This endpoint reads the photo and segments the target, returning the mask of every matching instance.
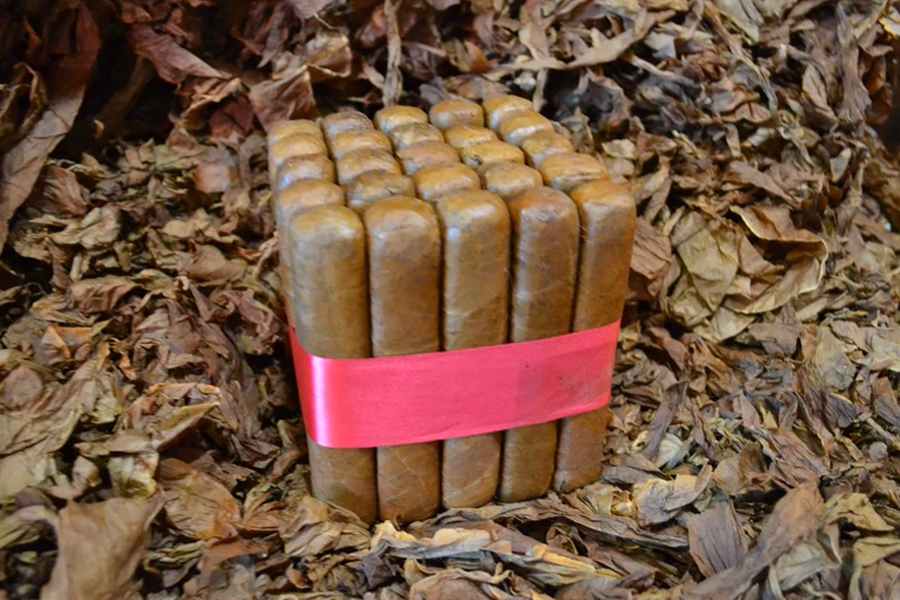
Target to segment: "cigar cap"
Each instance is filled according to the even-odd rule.
[[[574,154],[560,154],[548,157],[543,162],[540,169],[545,183],[554,188],[566,192],[591,181],[610,178],[606,169],[596,158],[585,154],[576,153]]]
[[[331,182],[321,179],[306,179],[292,183],[276,196],[275,213],[276,221],[280,227],[284,227],[294,216],[306,210],[320,206],[335,205],[342,205],[344,201],[344,192],[341,187]]]
[[[388,137],[382,132],[373,129],[371,130],[365,130],[345,131],[337,134],[331,138],[330,143],[331,154],[335,159],[339,159],[349,153],[354,151],[375,150],[382,150],[388,152],[392,152],[392,146]]]
[[[415,144],[430,141],[439,142],[443,142],[444,138],[441,132],[435,127],[427,123],[412,123],[399,126],[392,130],[390,137],[396,150],[401,150]]]
[[[347,153],[337,161],[337,174],[338,182],[342,185],[346,185],[364,173],[379,171],[400,174],[400,166],[391,154],[383,150],[362,150]]]
[[[480,178],[476,172],[462,164],[454,164],[452,165],[441,165],[426,167],[417,172],[413,179],[419,197],[428,201],[434,201],[444,196],[468,190],[478,190],[480,186]]]
[[[564,193],[558,190],[544,186],[528,190],[518,196],[508,203],[510,212],[525,212],[537,218],[542,214],[561,213],[567,214],[577,210],[573,200]]]
[[[482,190],[454,194],[443,198],[434,204],[444,229],[462,229],[474,222],[479,222],[481,226],[489,229],[498,227],[508,233],[510,228],[509,219],[509,213],[505,202],[495,194]]]
[[[397,158],[401,161],[405,174],[413,175],[423,168],[436,165],[446,165],[460,162],[459,155],[455,149],[443,142],[427,141],[411,145],[397,152]]]
[[[375,115],[374,122],[376,127],[380,130],[390,135],[392,131],[398,127],[415,123],[428,123],[428,118],[425,112],[418,108],[409,106],[401,106],[397,105],[381,109]]]
[[[515,162],[524,164],[524,155],[522,150],[510,144],[496,140],[492,140],[465,147],[460,150],[460,155],[464,163],[472,169],[481,170],[492,164],[500,162]]]
[[[346,189],[347,201],[351,208],[358,211],[362,210],[371,203],[390,196],[415,196],[415,187],[411,178],[401,174],[382,172],[369,172],[361,175],[349,184]]]
[[[449,194],[440,198],[435,204],[435,206],[450,200],[457,202],[491,202],[495,200],[502,200],[495,194],[489,191],[480,189],[478,190],[466,190],[456,193]]]
[[[321,179],[329,181],[335,181],[335,166],[325,155],[310,155],[308,156],[294,156],[287,159],[277,168],[274,183],[276,194],[280,193],[294,182],[307,179]]]
[[[482,173],[484,188],[506,200],[510,200],[530,189],[542,187],[543,181],[540,173],[536,170],[519,163],[511,162],[502,162],[489,165]]]
[[[364,114],[355,110],[347,110],[334,113],[322,118],[321,125],[326,137],[330,140],[338,134],[347,131],[373,129],[374,127],[370,119]]]
[[[497,129],[501,121],[508,115],[518,112],[534,110],[534,104],[529,100],[517,96],[509,95],[504,95],[484,100],[483,107],[490,129]]]
[[[521,145],[527,138],[540,132],[554,132],[553,124],[550,120],[536,112],[532,111],[523,112],[510,114],[501,120],[497,128],[497,132],[501,139],[507,142],[517,146]]]
[[[327,155],[327,148],[321,137],[315,136],[308,133],[295,133],[288,136],[286,136],[271,144],[269,148],[269,160],[272,165],[277,168],[287,159],[294,156]]]
[[[319,126],[315,121],[309,120],[293,120],[289,121],[283,121],[273,126],[267,135],[267,141],[270,148],[274,144],[284,138],[296,134],[303,134],[316,136],[322,139],[322,132]]]
[[[635,211],[635,203],[633,194],[628,186],[612,182],[611,180],[603,179],[582,184],[571,190],[569,194],[572,200],[579,205],[592,205],[612,207],[616,207],[633,212]]]
[[[484,112],[481,106],[470,100],[453,98],[439,102],[430,108],[429,115],[431,122],[442,131],[455,126],[468,125],[483,127],[484,123]]]
[[[402,196],[394,196],[379,200],[370,206],[363,215],[363,219],[366,229],[371,237],[393,233],[411,226],[417,227],[432,226],[437,230],[438,225],[436,213],[430,204],[419,199]]]
[[[544,160],[552,155],[574,153],[575,151],[570,141],[563,135],[554,131],[541,131],[530,136],[521,142],[521,148],[525,154],[529,164],[539,168]]]
[[[495,133],[490,129],[469,125],[462,125],[449,128],[444,131],[444,137],[447,143],[458,150],[470,146],[498,139]]]

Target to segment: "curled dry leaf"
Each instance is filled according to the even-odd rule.
[[[125,597],[130,593],[131,579],[139,563],[150,536],[150,526],[163,503],[161,497],[157,496],[149,500],[128,500],[115,498],[94,504],[69,504],[60,511],[56,530],[59,553],[50,581],[41,591],[41,600],[82,600]]]
[[[281,528],[279,534],[283,541],[286,555],[297,557],[306,557],[317,556],[327,552],[353,551],[365,549],[370,544],[366,525],[353,513],[307,496],[301,501],[292,520]]]
[[[709,577],[738,565],[747,552],[747,542],[736,514],[732,505],[727,502],[688,519],[688,533],[690,541],[690,552],[699,570],[704,576]]]
[[[100,35],[95,21],[88,6],[82,2],[57,3],[53,9],[58,30],[54,31],[58,48],[69,48],[71,51],[55,58],[53,68],[47,79],[47,107],[25,136],[4,154],[0,166],[0,249],[4,247],[9,230],[9,222],[16,210],[25,202],[50,154],[72,127],[78,113],[100,49]]]
[[[165,459],[160,462],[157,472],[157,479],[162,489],[165,500],[165,516],[172,527],[187,537],[202,540],[229,538],[237,534],[241,516],[240,506],[224,486],[207,475],[176,459]]]
[[[652,479],[635,487],[633,498],[637,511],[637,521],[643,526],[663,523],[671,519],[682,509],[697,500],[705,490],[712,476],[712,469],[707,465],[697,476],[691,475],[678,475],[671,481]]]

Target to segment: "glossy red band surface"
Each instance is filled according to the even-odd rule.
[[[322,446],[338,448],[360,448],[399,445],[463,437],[542,423],[599,409],[609,402],[619,327],[619,322],[597,329],[541,340],[473,349],[395,357],[356,359],[328,359],[312,356],[303,350],[291,329],[291,344],[305,426],[311,438]]]

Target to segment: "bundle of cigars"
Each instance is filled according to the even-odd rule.
[[[385,357],[459,350],[544,339],[618,323],[624,306],[635,221],[635,203],[627,187],[612,182],[600,160],[576,151],[557,125],[535,111],[530,100],[506,95],[478,103],[454,98],[438,103],[427,112],[406,105],[383,108],[371,119],[357,111],[334,113],[317,121],[286,121],[269,131],[268,150],[286,305],[297,341],[312,356],[334,359]],[[381,518],[407,522],[428,518],[442,508],[478,507],[494,500],[513,502],[540,497],[552,489],[564,493],[598,480],[609,410],[605,408],[557,421],[463,438],[378,448],[327,448],[308,438],[313,495],[349,509],[369,523]],[[421,410],[428,411],[428,398],[422,398]]]

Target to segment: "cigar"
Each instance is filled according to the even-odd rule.
[[[373,121],[376,128],[391,136],[392,131],[402,126],[420,123],[424,124],[428,124],[428,117],[426,113],[420,109],[415,107],[398,105],[384,108],[380,110],[376,113]]]
[[[526,157],[528,164],[536,168],[540,168],[544,160],[549,157],[559,154],[567,154],[574,153],[574,148],[569,140],[564,136],[554,131],[552,132],[544,131],[535,134],[522,141],[521,147]]]
[[[293,156],[288,158],[278,167],[274,180],[274,190],[277,195],[294,183],[299,181],[311,179],[318,179],[329,181],[335,181],[335,167],[327,155],[321,155]]]
[[[346,131],[336,134],[330,141],[330,148],[332,156],[336,159],[341,159],[350,152],[370,150],[381,150],[387,152],[392,152],[392,147],[390,139],[382,132],[374,130],[364,130]]]
[[[425,167],[440,165],[447,165],[461,162],[459,156],[455,149],[443,142],[426,141],[411,145],[397,152],[397,157],[401,162],[404,172],[408,175],[413,175]]]
[[[327,149],[321,137],[312,135],[308,133],[296,133],[282,138],[275,142],[270,142],[268,150],[268,163],[270,179],[274,176],[285,161],[293,157],[322,156],[327,155]]]
[[[511,162],[500,162],[489,165],[482,173],[483,184],[485,189],[497,195],[504,200],[508,201],[531,189],[542,187],[542,178],[539,172],[522,164]]]
[[[380,172],[363,173],[347,186],[346,193],[348,205],[361,214],[367,207],[378,200],[392,196],[415,196],[415,187],[413,181],[410,177],[394,173]]]
[[[282,289],[286,290],[289,301],[293,305],[293,297],[290,262],[290,237],[289,232],[291,220],[297,215],[319,206],[340,205],[344,204],[344,192],[339,186],[328,181],[316,179],[309,179],[295,182],[276,196],[274,214],[277,226],[280,262],[279,274],[282,281]]]
[[[290,222],[290,247],[293,299],[292,310],[293,322],[298,340],[306,351],[316,356],[335,359],[363,358],[371,355],[368,318],[365,233],[362,223],[356,213],[344,206],[321,206],[297,215]],[[375,522],[377,514],[375,452],[370,449],[338,449],[322,447],[308,438],[313,496],[349,509],[367,523]]]
[[[325,135],[325,138],[330,141],[340,133],[348,131],[361,131],[374,129],[372,122],[366,115],[358,111],[352,110],[348,110],[328,115],[321,120],[321,128]]]
[[[294,120],[292,121],[284,121],[272,127],[267,136],[267,141],[269,149],[276,143],[286,137],[296,134],[306,134],[315,136],[322,139],[322,133],[319,124],[311,120]]]
[[[442,197],[467,191],[480,190],[480,178],[476,172],[462,164],[451,164],[426,167],[417,172],[413,178],[418,197],[427,201],[434,201]]]
[[[512,114],[520,112],[534,111],[534,106],[532,102],[526,99],[516,96],[508,95],[504,95],[484,100],[483,107],[488,124],[492,130],[496,130],[503,119]]]
[[[548,157],[542,162],[540,168],[545,184],[566,193],[583,184],[593,181],[608,179],[609,175],[605,167],[595,158],[586,154],[577,153],[573,154],[560,154]]]
[[[434,210],[427,203],[411,198],[391,198],[381,200],[370,206],[364,213],[370,268],[369,281],[373,355],[377,357],[394,356],[435,352],[440,349],[440,286],[441,268],[440,227]],[[377,478],[379,513],[381,518],[404,523],[427,518],[433,515],[440,505],[440,479],[439,442],[377,448]],[[423,410],[427,410],[427,399],[423,398]]]
[[[435,206],[440,219],[443,239],[443,349],[448,351],[502,344],[507,340],[507,320],[510,226],[509,213],[503,201],[495,195],[484,191],[474,191],[451,196],[438,201]],[[490,502],[496,493],[499,477],[502,433],[496,433],[447,440],[443,443],[442,464],[442,503],[445,508],[478,507]]]
[[[443,135],[446,142],[459,151],[466,147],[498,139],[495,133],[491,130],[483,127],[468,125],[460,125],[444,130]]]
[[[372,172],[380,172],[400,174],[400,167],[392,154],[383,150],[361,150],[349,152],[336,162],[338,182],[342,185],[347,185],[362,174]]]
[[[571,192],[571,197],[578,208],[581,226],[581,248],[573,323],[573,331],[583,331],[608,325],[620,320],[625,301],[636,218],[635,202],[628,188],[606,181],[596,181],[579,186]],[[560,423],[556,467],[553,484],[555,490],[566,493],[597,481],[601,473],[605,434],[610,414],[607,406],[599,410],[564,419]]]
[[[560,192],[546,187],[526,192],[508,203],[513,226],[513,273],[510,336],[512,343],[543,339],[568,333],[572,317],[578,256],[579,230],[578,211],[573,201]],[[553,477],[557,437],[557,423],[551,422],[507,431],[504,438],[503,461],[499,498],[506,502],[516,502],[544,495],[549,489]]]
[[[470,168],[480,171],[490,165],[500,162],[512,162],[524,164],[524,154],[520,148],[498,140],[493,140],[467,146],[459,150],[463,163]]]
[[[276,197],[275,206],[275,216],[278,227],[286,230],[291,219],[298,214],[312,208],[328,205],[340,205],[344,203],[345,192],[337,185],[329,181],[320,179],[306,179],[294,183],[289,186]]]
[[[446,130],[457,126],[468,125],[480,127],[484,127],[484,111],[478,103],[463,99],[449,99],[437,103],[429,110],[429,118],[432,124],[442,130]]]
[[[424,142],[444,142],[443,134],[435,126],[425,123],[413,123],[400,126],[392,130],[390,137],[394,147],[398,151],[402,150],[412,145]]]
[[[501,119],[496,131],[501,139],[509,143],[517,146],[521,145],[524,140],[538,133],[549,133],[555,131],[551,121],[538,113],[533,111],[527,111],[507,115]]]

